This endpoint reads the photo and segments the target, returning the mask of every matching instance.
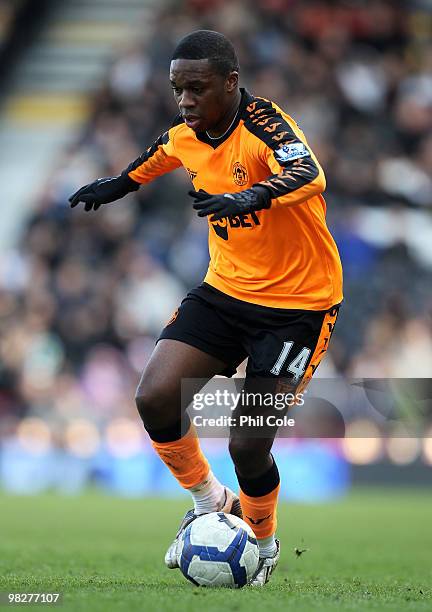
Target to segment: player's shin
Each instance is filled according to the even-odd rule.
[[[154,449],[182,487],[191,493],[194,503],[194,511],[196,515],[219,510],[225,491],[223,486],[215,477],[211,471],[209,464],[201,449],[198,438],[193,427],[183,419],[183,423],[179,422],[173,426],[160,430],[147,430]],[[185,435],[181,437],[181,430],[187,428],[189,424],[189,429]]]
[[[277,524],[277,508],[278,496],[280,485],[279,473],[275,461],[271,468],[262,475],[256,478],[248,479],[241,476],[237,473],[240,489],[240,501],[243,513],[243,518],[252,528],[257,538],[260,552],[260,557],[266,558],[271,557],[277,552],[277,546],[275,536]]]

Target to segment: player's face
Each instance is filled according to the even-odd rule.
[[[207,59],[197,60],[176,59],[171,62],[170,79],[176,102],[187,126],[197,132],[209,131],[217,134],[219,130],[223,133],[226,121],[232,119],[232,110],[238,83],[238,72],[231,72],[228,78],[216,73]]]

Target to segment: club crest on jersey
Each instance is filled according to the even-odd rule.
[[[233,166],[232,172],[234,180],[234,181],[237,185],[242,186],[246,185],[248,181],[248,176],[246,168],[239,162],[236,162]]]
[[[291,161],[298,159],[303,157],[310,156],[310,152],[304,144],[300,142],[296,143],[282,145],[279,149],[275,150],[274,154],[277,161],[282,164]]]

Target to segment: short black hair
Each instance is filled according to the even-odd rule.
[[[230,72],[239,70],[239,62],[233,45],[229,39],[224,35],[218,32],[209,30],[197,30],[185,36],[177,45],[172,56],[172,60],[179,59],[208,59],[215,71],[223,76],[228,76]]]

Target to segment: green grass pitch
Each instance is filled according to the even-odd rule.
[[[91,492],[78,497],[48,495],[33,497],[0,496],[0,591],[27,592],[62,592],[64,596],[60,611],[160,610],[220,612],[291,610],[308,612],[333,610],[386,611],[432,610],[432,495],[423,491],[401,490],[380,491],[368,489],[354,491],[341,500],[319,505],[280,504],[278,534],[282,543],[281,561],[271,582],[263,589],[246,588],[239,590],[194,588],[179,572],[164,569],[163,555],[188,504],[188,500],[146,499],[122,499]],[[294,551],[295,547],[309,549],[298,558]]]

